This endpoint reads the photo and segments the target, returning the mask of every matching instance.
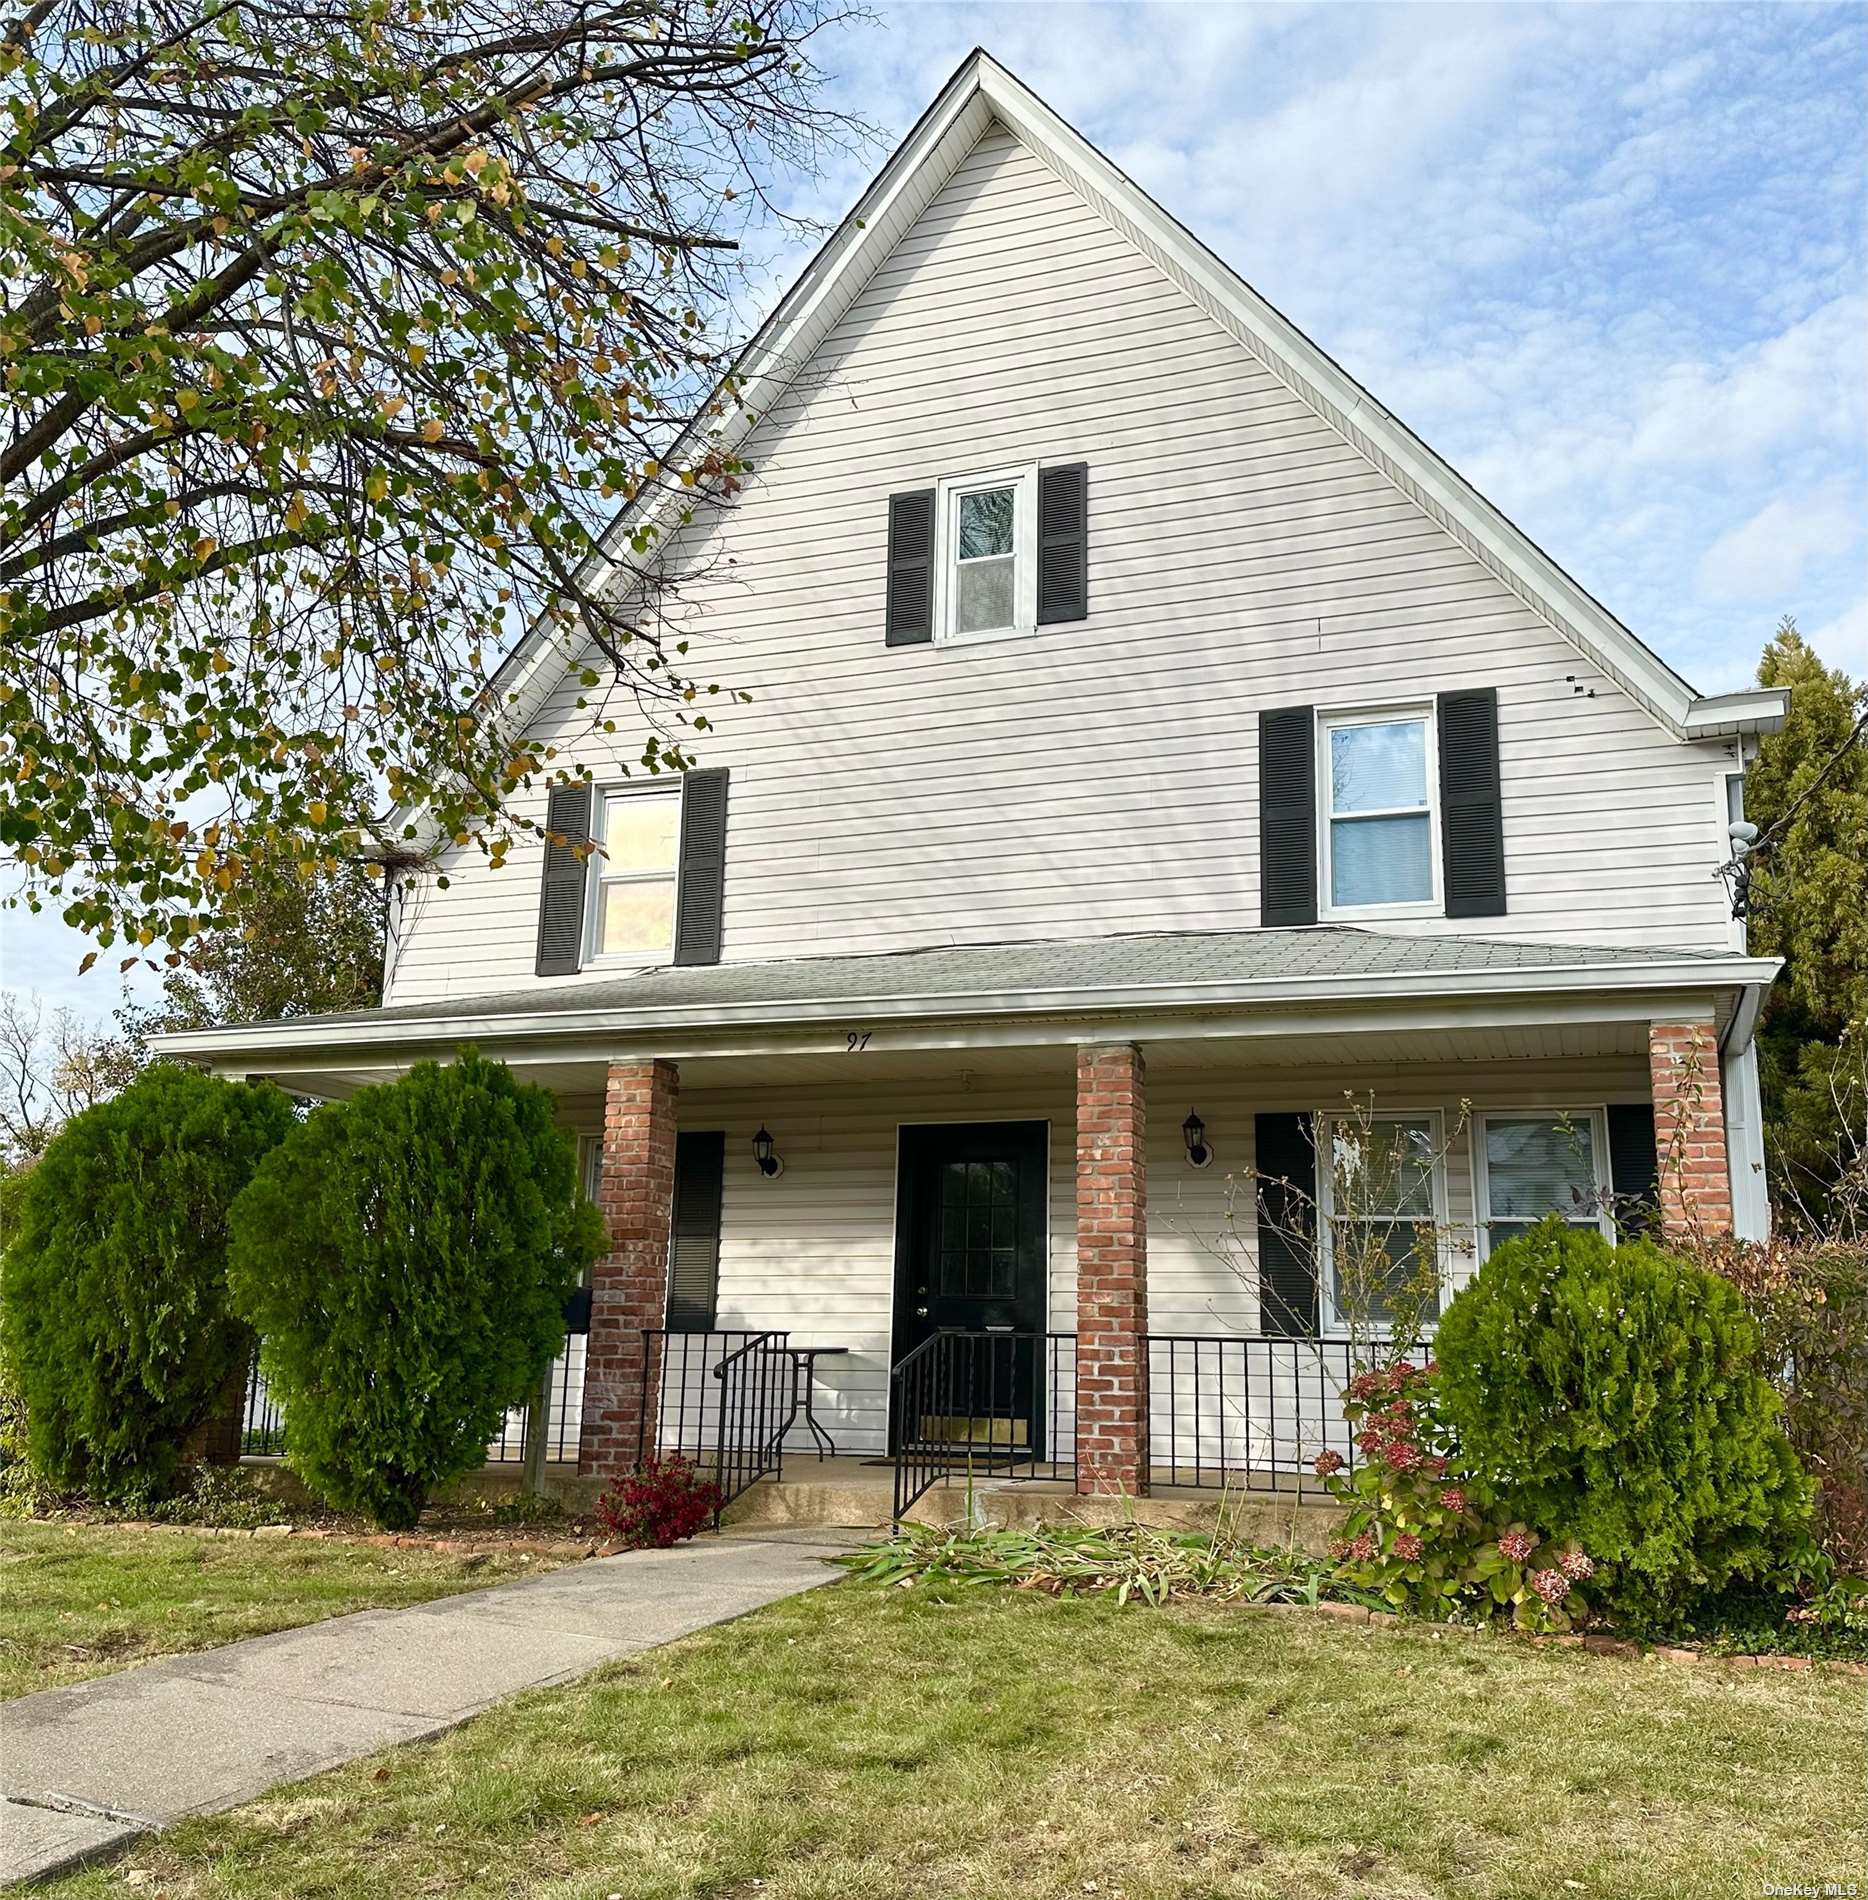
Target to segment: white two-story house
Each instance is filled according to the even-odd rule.
[[[1752,1026],[1776,965],[1748,956],[1720,880],[1750,737],[1782,721],[1781,692],[1701,697],[1290,323],[999,65],[978,53],[956,74],[756,339],[746,361],[745,490],[674,544],[692,668],[752,694],[721,716],[684,779],[625,770],[634,745],[593,733],[561,634],[531,635],[501,677],[525,719],[598,774],[595,787],[538,787],[527,809],[567,843],[515,848],[502,869],[463,849],[398,877],[385,1005],[376,1011],[172,1037],[175,1052],[334,1098],[470,1043],[554,1091],[614,1238],[560,1375],[554,1451],[600,1473],[670,1443],[762,1469],[793,1365],[777,1347],[823,1349],[809,1369],[816,1417],[841,1452],[932,1467],[956,1443],[1101,1490],[1292,1469],[1331,1433],[1343,1327],[1330,1176],[1349,1096],[1424,1157],[1386,1216],[1419,1224],[1449,1295],[1502,1234],[1550,1209],[1614,1232],[1618,1201],[1753,1233],[1765,1223]]]

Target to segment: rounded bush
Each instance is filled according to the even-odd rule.
[[[236,1303],[261,1336],[262,1367],[286,1419],[286,1461],[327,1504],[366,1513],[391,1531],[411,1527],[435,1486],[478,1466],[507,1409],[530,1399],[564,1337],[564,1300],[605,1243],[601,1218],[578,1194],[574,1144],[555,1124],[548,1091],[519,1083],[504,1066],[466,1052],[450,1067],[425,1062],[402,1079],[316,1110],[262,1166],[234,1210],[231,1273]]]
[[[1437,1329],[1438,1409],[1484,1493],[1539,1534],[1571,1536],[1601,1566],[1590,1598],[1628,1620],[1674,1613],[1733,1580],[1787,1576],[1810,1556],[1811,1487],[1780,1424],[1780,1400],[1758,1369],[1756,1331],[1734,1286],[1641,1240],[1611,1247],[1598,1232],[1551,1219],[1500,1246],[1449,1306]]]
[[[160,1496],[172,1486],[184,1447],[251,1350],[251,1334],[230,1308],[227,1279],[229,1209],[261,1161],[293,1127],[292,1107],[281,1092],[158,1063],[113,1099],[81,1112],[60,1131],[10,1199],[10,1234],[0,1275],[0,1317],[5,1356],[26,1409],[29,1462],[47,1483],[108,1498]]]

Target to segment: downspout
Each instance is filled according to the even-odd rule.
[[[1761,1099],[1755,1032],[1768,985],[1760,983],[1743,985],[1721,1048],[1721,1076],[1734,1231],[1737,1238],[1761,1242],[1770,1239],[1771,1211],[1765,1168]]]

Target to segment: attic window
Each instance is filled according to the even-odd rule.
[[[942,481],[939,490],[940,597],[936,619],[940,640],[963,641],[1031,632],[1036,624],[1037,563],[1034,556],[1037,469],[1033,466]]]

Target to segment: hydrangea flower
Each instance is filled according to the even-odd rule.
[[[1525,1563],[1541,1541],[1535,1535],[1527,1530],[1507,1532],[1499,1538],[1498,1545],[1502,1554],[1515,1563]]]
[[[1582,1551],[1572,1551],[1560,1558],[1559,1564],[1565,1576],[1573,1581],[1584,1581],[1593,1575],[1595,1566],[1590,1558]]]
[[[1456,1513],[1463,1514],[1468,1506],[1468,1501],[1462,1488],[1458,1486],[1449,1486],[1440,1493],[1439,1502],[1443,1507]]]
[[[1569,1593],[1569,1581],[1562,1569],[1553,1567],[1538,1571],[1531,1579],[1531,1588],[1545,1603],[1554,1607],[1563,1601]]]
[[[1395,1439],[1384,1442],[1379,1455],[1394,1471],[1405,1474],[1419,1469],[1424,1462],[1423,1456],[1416,1447],[1404,1440]]]
[[[1397,1532],[1393,1541],[1393,1554],[1399,1559],[1410,1562],[1419,1558],[1422,1553],[1423,1546],[1421,1538],[1416,1534],[1405,1532]]]
[[[1326,1478],[1341,1470],[1346,1462],[1342,1455],[1334,1449],[1326,1449],[1317,1455],[1314,1461],[1314,1470],[1318,1476]]]
[[[1368,1562],[1376,1555],[1378,1545],[1375,1533],[1366,1530],[1349,1543],[1348,1554],[1359,1562]]]

